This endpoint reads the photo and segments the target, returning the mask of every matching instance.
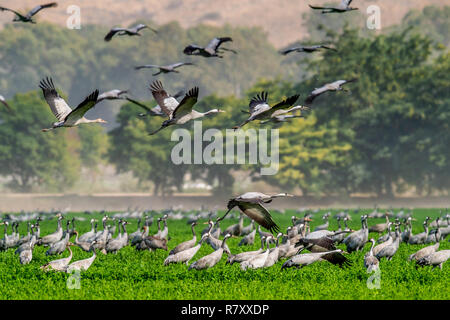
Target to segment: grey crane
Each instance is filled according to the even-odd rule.
[[[140,102],[128,97],[125,99],[137,105],[142,108],[145,112],[139,114],[140,117],[144,117],[148,115],[152,116],[167,117],[169,116],[161,107],[160,105],[156,105],[155,107],[151,108]],[[172,96],[168,94],[167,94],[169,99],[171,98],[175,99],[175,101],[172,105],[178,105],[178,98],[184,95],[184,91],[181,90]],[[172,113],[175,108],[175,106],[174,107],[170,109]]]
[[[70,238],[70,232],[71,231],[67,230],[64,237],[60,240],[56,242],[51,244],[49,248],[46,252],[45,254],[48,255],[53,255],[60,254],[65,251],[65,247],[66,248]]]
[[[1,95],[0,96],[0,102],[5,106],[8,111],[12,112],[12,110],[8,103],[7,103],[5,98]]]
[[[27,264],[31,262],[33,255],[32,253],[33,251],[34,246],[36,242],[36,238],[37,237],[33,236],[30,241],[22,245],[24,246],[23,250],[19,253],[19,260],[21,264]]]
[[[415,235],[411,235],[408,241],[408,244],[423,244],[427,238],[429,233],[428,223],[429,217],[426,217],[425,221],[423,222],[423,226],[425,231],[421,233]]]
[[[122,100],[127,98],[121,96],[129,92],[127,91],[129,90],[112,89],[114,90],[107,91],[102,93],[98,95],[97,99],[97,103],[98,103],[104,100]]]
[[[305,238],[301,238],[295,245],[296,247],[303,246],[303,248],[299,248],[302,250],[307,249],[313,253],[322,252],[328,252],[330,253],[320,258],[333,264],[337,265],[341,268],[347,267],[352,265],[352,262],[345,257],[342,253],[333,251],[337,249],[331,237],[327,236],[319,237],[313,236],[312,238],[310,233]]]
[[[336,6],[324,6],[326,7],[320,6],[315,6],[309,5],[309,7],[315,10],[322,10],[322,14],[331,13],[342,13],[355,10],[358,10],[358,8],[352,7],[350,7],[352,0],[341,0],[340,4]]]
[[[408,259],[409,261],[413,260],[417,261],[437,251],[439,247],[440,243],[438,242],[436,242],[436,243],[430,246],[425,247],[410,255]]]
[[[450,257],[450,250],[442,250],[433,253],[418,260],[417,264],[423,267],[424,266],[429,265],[433,266],[432,270],[433,269],[438,265],[441,270],[443,265]]]
[[[222,235],[225,235],[229,233],[233,236],[240,236],[243,228],[244,215],[241,212],[240,215],[239,222],[236,224],[234,224],[225,229],[222,233]]]
[[[330,237],[332,238],[334,243],[339,244],[345,239],[346,235],[346,233],[350,232],[350,229],[347,224],[348,218],[349,217],[340,218],[342,217],[337,217],[338,227],[338,228],[337,232],[341,231],[345,231],[347,232],[339,233],[338,233]],[[344,221],[345,228],[343,230],[340,223],[341,219]]]
[[[184,263],[188,265],[190,260],[193,258],[200,248],[205,240],[206,239],[208,238],[209,234],[205,233],[201,238],[198,244],[187,249],[178,252],[173,254],[169,254],[169,256],[164,260],[163,265],[168,265],[172,263]]]
[[[168,65],[164,65],[164,66],[150,64],[146,65],[136,66],[135,69],[138,70],[148,68],[154,68],[159,69],[159,72],[153,74],[151,75],[156,76],[162,73],[166,74],[167,73],[179,73],[178,69],[177,71],[176,69],[186,65],[195,65],[194,63],[188,62],[181,62],[172,64]]]
[[[326,221],[324,224],[317,226],[314,230],[314,231],[327,230],[329,226],[329,220],[330,214],[328,213],[326,214],[321,218]]]
[[[272,235],[271,235],[265,239],[266,250],[254,256],[247,260],[243,261],[240,265],[241,270],[254,269],[256,269],[264,267],[264,265],[269,255],[269,244],[268,244],[270,239],[274,239]]]
[[[96,258],[96,251],[95,247],[96,241],[95,239],[91,244],[90,251],[92,251],[93,255],[89,258],[81,260],[75,261],[68,265],[65,271],[68,273],[72,273],[73,270],[80,270],[78,271],[86,270],[90,267],[95,260]]]
[[[44,97],[52,112],[58,121],[52,124],[52,128],[42,129],[43,132],[47,132],[54,129],[64,127],[75,127],[82,124],[97,123],[106,123],[106,121],[100,118],[92,120],[87,119],[83,116],[96,105],[99,91],[97,89],[84,99],[76,108],[72,109],[58,93],[55,88],[52,78],[48,78],[41,80],[39,87],[43,90]]]
[[[249,234],[255,229],[254,226],[255,221],[253,220],[251,220],[250,224],[247,226],[242,228],[240,236],[245,236]]]
[[[405,222],[405,229],[401,234],[401,242],[408,243],[410,236],[411,238],[412,232],[412,225],[411,223],[412,217],[408,217]]]
[[[158,231],[156,235],[155,233],[155,237],[157,237],[161,239],[167,239],[168,237],[168,229],[167,222],[168,216],[166,213],[161,219],[160,217],[160,221],[163,221],[164,225],[164,227],[163,229]]]
[[[167,252],[167,239],[163,238],[162,239],[155,236],[147,235],[149,236],[143,237],[143,241],[145,245],[144,249],[146,248],[150,251],[154,251],[158,249],[166,250]],[[144,226],[144,234],[148,227]],[[140,244],[138,243],[137,247]]]
[[[303,52],[310,53],[314,52],[319,51],[322,49],[337,51],[336,49],[326,45],[320,44],[319,45],[303,46],[298,46],[285,49],[279,52],[282,53],[280,54],[286,55],[292,52]]]
[[[264,91],[252,98],[249,104],[249,111],[250,117],[241,124],[232,128],[235,130],[239,129],[248,123],[257,120],[269,120],[274,117],[290,112],[294,111],[299,110],[301,106],[295,109],[293,108],[289,109],[295,103],[299,97],[299,95],[295,95],[288,98],[276,104],[271,107],[268,103],[268,93]],[[290,111],[286,111],[288,108]],[[284,110],[284,112],[280,110]]]
[[[106,245],[105,249],[107,253],[112,253],[110,252],[117,254],[117,252],[125,246],[128,242],[128,236],[126,230],[126,225],[129,222],[125,221],[121,221],[119,225],[119,233],[120,231],[120,227],[122,227],[122,231],[117,238],[109,240]]]
[[[282,233],[278,233],[276,239],[275,247],[269,251],[269,254],[264,264],[264,267],[270,267],[274,265],[279,259],[279,242],[280,238],[284,235]]]
[[[251,258],[252,257],[263,252],[266,237],[262,237],[261,240],[261,248],[255,251],[251,251],[243,252],[236,254],[228,254],[228,258],[226,264],[230,264],[231,265],[235,262],[240,263]]]
[[[435,220],[437,228],[436,229],[430,230],[428,235],[425,240],[424,243],[428,244],[429,243],[436,242],[440,241],[441,237],[441,232],[440,230],[441,226],[439,222],[440,221],[440,217],[439,217]]]
[[[26,235],[21,238],[20,239],[17,244],[20,245],[27,242],[31,240],[31,235],[30,222],[27,222],[27,235]]]
[[[79,237],[79,241],[82,242],[90,242],[89,240],[96,236],[95,235],[94,225],[97,220],[93,219],[90,220],[91,226],[91,230],[85,233]]]
[[[29,250],[31,242],[35,244],[37,241],[37,235],[35,234],[33,234],[30,239],[30,240],[19,245],[15,251],[15,254],[20,254],[22,251]],[[34,228],[34,225],[32,225],[30,226],[31,230]]]
[[[377,245],[373,250],[374,254],[377,255],[383,248],[392,244],[394,240],[394,238],[392,234],[391,233],[391,228],[392,224],[391,221],[388,225],[388,236],[387,240],[384,241]]]
[[[254,230],[242,238],[238,245],[238,246],[247,245],[253,245],[255,238],[256,233],[256,229],[254,229]]]
[[[388,232],[385,234],[381,236],[377,239],[377,243],[383,243],[387,241],[388,241],[391,237],[393,241],[394,236],[392,235],[391,230],[392,223],[389,223],[387,229]]]
[[[129,237],[130,237],[132,245],[134,245],[133,241],[134,237],[139,236],[141,235],[141,231],[140,226],[142,221],[141,218],[138,218],[137,224],[137,228],[135,232],[131,233]]]
[[[123,28],[117,27],[113,28],[108,32],[104,38],[105,41],[108,42],[116,35],[119,36],[127,35],[128,36],[140,36],[142,35],[138,32],[141,30],[147,28],[151,30],[155,33],[158,31],[144,24],[139,24],[135,26],[130,28]]]
[[[68,257],[55,260],[49,262],[40,267],[40,269],[46,272],[51,270],[58,271],[65,271],[71,260],[73,255],[69,245],[67,245],[67,250],[69,251],[69,255]]]
[[[0,7],[0,11],[9,11],[15,14],[15,16],[13,20],[13,22],[22,22],[27,23],[27,22],[35,24],[36,22],[31,18],[35,15],[40,11],[44,9],[53,7],[57,7],[57,3],[55,2],[39,5],[35,7],[26,14],[24,15],[14,10],[8,8],[2,7]]]
[[[394,255],[397,251],[399,247],[400,242],[400,238],[398,225],[396,225],[396,229],[395,231],[396,237],[394,241],[390,244],[381,249],[376,255],[377,259],[379,260],[384,257],[388,260],[391,260]]]
[[[184,48],[183,53],[187,55],[196,55],[208,58],[209,57],[213,57],[224,58],[220,54],[224,51],[229,51],[235,53],[237,52],[231,49],[225,48],[220,48],[221,44],[225,42],[231,42],[233,38],[229,37],[216,37],[210,41],[206,47],[202,47],[195,44],[191,44]]]
[[[199,270],[201,270],[211,268],[215,266],[221,259],[223,254],[226,240],[232,235],[228,234],[226,235],[225,235],[221,245],[220,248],[219,248],[210,254],[207,255],[194,262],[189,266],[188,270],[194,269]]]
[[[193,236],[193,238],[187,241],[183,242],[179,244],[173,249],[169,252],[169,255],[172,255],[177,253],[191,248],[194,247],[197,241],[197,237],[194,228],[197,224],[197,222],[193,222],[191,225],[191,229]]]
[[[385,216],[386,222],[384,223],[374,225],[369,227],[369,233],[374,232],[378,233],[382,233],[387,230],[389,222],[389,216],[386,212]]]
[[[50,245],[57,242],[61,240],[63,234],[63,230],[61,225],[61,221],[63,218],[63,216],[62,215],[58,215],[57,218],[57,230],[53,233],[45,236],[41,238],[38,242],[38,244],[43,245]]]
[[[248,192],[243,194],[228,201],[227,206],[228,211],[222,217],[217,219],[217,221],[223,220],[232,209],[236,206],[245,214],[251,219],[271,232],[278,232],[279,228],[272,219],[272,218],[269,212],[262,204],[265,203],[270,203],[274,199],[280,197],[284,197],[293,196],[286,193],[281,193],[273,195],[268,195],[258,192]]]
[[[198,87],[191,88],[179,103],[174,97],[169,96],[163,87],[161,81],[156,81],[151,84],[150,89],[153,96],[168,118],[162,123],[160,128],[149,135],[152,135],[167,127],[174,125],[179,125],[184,124],[192,120],[204,117],[213,114],[224,112],[223,110],[217,109],[213,109],[203,113],[197,111],[192,108],[197,103],[199,91]]]
[[[283,263],[281,270],[292,267],[300,268],[311,264],[322,259],[325,256],[335,252],[340,253],[343,251],[341,249],[337,249],[332,251],[327,252],[311,253],[302,254],[298,254],[290,258],[290,259]]]
[[[375,255],[374,254],[373,249],[375,245],[375,241],[372,237],[370,240],[371,244],[372,242],[370,250],[364,257],[364,267],[368,270],[366,271],[371,272],[379,269],[379,261]]]
[[[75,240],[74,244],[81,248],[84,251],[89,252],[91,244],[91,242],[87,241],[83,241],[79,240],[78,235],[78,231],[75,231]]]
[[[341,87],[345,84],[357,81],[357,80],[358,79],[355,78],[348,80],[338,80],[334,82],[325,84],[325,85],[319,88],[315,88],[308,96],[305,101],[306,105],[311,104],[316,97],[326,92],[331,91],[348,91],[348,90]]]
[[[343,242],[346,246],[349,253],[356,251],[362,250],[365,244],[368,240],[368,236],[367,219],[367,215],[363,215],[362,217],[361,215],[361,220],[362,228],[359,230],[352,233],[346,237],[343,241]]]

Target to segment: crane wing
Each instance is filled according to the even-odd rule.
[[[249,200],[240,200],[238,206],[247,216],[271,232],[279,232],[279,228],[273,220],[268,210],[257,200],[253,200],[247,199]]]
[[[192,112],[192,109],[195,103],[196,103],[198,99],[199,87],[195,87],[188,91],[188,92],[173,112],[173,117],[171,118],[179,118],[183,116]]]
[[[68,105],[64,99],[58,94],[54,86],[52,78],[48,78],[41,80],[39,86],[43,91],[44,97],[58,121],[62,121],[73,111]]]
[[[281,109],[285,109],[290,107],[296,102],[299,97],[298,93],[297,95],[292,96],[280,102],[271,108],[270,110],[273,111]]]
[[[69,114],[67,116],[64,120],[68,122],[74,122],[83,117],[85,113],[95,106],[96,102],[97,103],[99,92],[100,91],[96,90],[95,91],[85,98],[86,99],[82,102]]]
[[[137,70],[145,68],[160,68],[160,66],[156,65],[144,65],[140,66],[136,66],[135,69]]]
[[[232,41],[232,38],[230,37],[217,37],[213,39],[212,39],[206,47],[205,49],[207,50],[208,49],[214,51],[216,51],[222,43]]]
[[[172,64],[167,67],[172,68],[174,69],[180,67],[184,65],[192,65],[192,63],[189,63],[182,62],[178,63]]]
[[[318,10],[316,9],[322,9],[320,10],[324,9],[327,9],[327,7],[322,7],[309,5],[310,8],[314,9]]]
[[[331,252],[327,254],[322,256],[322,259],[326,260],[331,263],[337,265],[341,268],[347,267],[352,265],[352,262],[343,255],[342,253],[338,252]]]
[[[317,88],[311,92],[309,96],[306,98],[305,103],[308,104],[312,103],[315,98],[320,95],[327,91],[328,91],[328,89],[326,85],[325,86],[318,88]]]
[[[47,8],[53,7],[57,7],[57,3],[55,2],[51,2],[53,3],[49,3],[37,6],[31,10],[31,11],[27,13],[27,17],[30,18],[36,14],[41,10]]]
[[[18,12],[8,8],[2,7],[0,5],[0,11],[9,11],[24,19],[25,19],[27,18]]]
[[[192,45],[187,46],[183,51],[184,54],[191,55],[199,52],[204,49],[204,48],[197,45]]]
[[[128,29],[122,28],[114,28],[112,29],[111,29],[105,37],[104,40],[106,41],[110,41],[116,33],[121,31],[125,31]]]
[[[292,52],[296,51],[300,51],[302,48],[303,47],[294,47],[290,48],[280,51],[281,54],[286,55]]]
[[[114,89],[103,93],[98,96],[98,102],[99,102],[106,99],[118,99],[122,98],[119,96],[127,92],[127,90],[124,90]]]
[[[268,93],[263,91],[255,97],[252,98],[249,104],[249,110],[251,114],[256,113],[262,110],[266,110],[270,107],[267,102]]]
[[[153,113],[152,109],[151,109],[145,105],[135,100],[128,97],[126,97],[126,101],[127,100],[132,103],[137,105],[138,106],[142,108],[149,113],[153,114]]]
[[[171,118],[174,111],[179,105],[178,101],[173,97],[168,94],[164,89],[161,82],[159,81],[155,81],[150,85],[150,89],[154,98],[162,109],[165,114],[170,118]]]

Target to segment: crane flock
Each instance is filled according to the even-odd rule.
[[[380,269],[380,261],[384,258],[388,261],[395,257],[401,242],[408,246],[430,244],[409,255],[408,262],[414,262],[417,267],[429,266],[442,268],[450,256],[450,250],[439,250],[439,245],[448,236],[450,227],[450,213],[443,214],[434,221],[434,238],[423,237],[411,245],[408,238],[402,238],[400,231],[402,226],[407,230],[411,222],[411,217],[404,218],[402,223],[398,217],[395,222],[389,221],[386,230],[388,239],[378,244],[374,237],[368,238],[369,234],[379,234],[377,230],[369,231],[366,214],[361,215],[361,229],[353,230],[347,227],[348,218],[335,215],[337,221],[344,220],[346,228],[342,229],[340,223],[337,231],[324,228],[310,232],[311,214],[306,212],[303,218],[292,216],[292,225],[288,226],[285,233],[279,232],[275,235],[259,230],[260,249],[253,251],[234,252],[226,243],[228,238],[241,238],[238,247],[252,246],[255,240],[256,230],[254,224],[260,221],[255,216],[265,216],[259,208],[249,215],[246,207],[240,208],[238,225],[232,225],[223,232],[212,229],[226,217],[212,219],[212,214],[206,223],[208,226],[198,239],[195,227],[199,225],[198,220],[189,224],[193,237],[174,245],[163,262],[164,266],[177,263],[186,264],[188,270],[200,270],[212,268],[220,262],[223,255],[227,256],[226,265],[240,264],[240,270],[244,270],[272,267],[280,261],[285,260],[281,265],[281,271],[293,267],[300,268],[322,261],[344,268],[352,268],[356,261],[350,257],[351,252],[364,250],[367,243],[371,244],[361,263],[370,273]],[[154,234],[150,234],[150,227],[157,212],[153,211],[149,215],[141,211],[136,232],[128,234],[126,226],[131,223],[117,216],[112,218],[105,214],[101,221],[103,229],[97,231],[97,219],[90,219],[91,229],[80,236],[74,225],[77,218],[67,219],[65,231],[62,227],[62,221],[67,218],[61,213],[53,214],[56,219],[56,231],[44,236],[40,236],[40,224],[43,220],[40,215],[33,223],[27,222],[27,234],[21,237],[18,231],[20,222],[5,219],[0,225],[4,225],[4,234],[0,242],[0,251],[15,250],[21,264],[29,264],[33,259],[33,252],[36,246],[43,246],[48,248],[44,256],[61,256],[67,249],[69,253],[68,257],[50,261],[39,267],[43,271],[71,272],[75,270],[87,270],[95,261],[98,251],[105,255],[114,254],[128,246],[150,251],[161,250],[168,251],[169,233],[168,220],[175,216],[173,210],[157,218],[158,231]],[[257,203],[287,195],[283,194],[270,196],[252,192],[250,196],[236,197]],[[83,251],[92,253],[90,257],[70,263],[73,256],[72,247],[78,247]],[[214,251],[191,262],[204,244],[210,246]],[[179,212],[176,216],[189,222],[188,212]],[[251,221],[249,225],[243,226],[244,216],[250,217]],[[332,216],[330,211],[321,216],[323,220],[327,220]],[[428,216],[423,223],[428,226],[430,220]],[[201,216],[200,210],[189,213]],[[340,244],[344,245],[346,249],[336,247]],[[344,235],[344,239],[340,240],[337,235]],[[113,225],[108,225],[106,221],[113,221]],[[427,227],[426,236],[431,232]],[[394,225],[395,233],[390,232]],[[75,241],[69,241],[75,235]],[[12,232],[8,233],[9,225]],[[386,212],[386,216],[393,214]]]

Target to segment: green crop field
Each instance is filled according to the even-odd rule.
[[[354,263],[351,267],[342,269],[327,262],[319,262],[300,269],[293,268],[281,270],[284,259],[270,268],[242,271],[237,263],[231,266],[225,264],[226,258],[225,254],[217,265],[210,269],[201,271],[191,270],[184,264],[163,266],[163,262],[169,252],[159,250],[155,252],[138,251],[133,247],[127,246],[115,254],[104,255],[100,252],[90,268],[81,273],[80,289],[69,289],[68,282],[70,274],[54,272],[43,273],[39,267],[49,261],[58,258],[45,256],[46,247],[36,246],[33,252],[33,259],[29,265],[20,265],[18,256],[14,254],[14,248],[0,253],[0,299],[225,299],[383,299],[450,299],[450,268],[446,262],[442,270],[429,267],[417,268],[407,259],[410,254],[427,245],[409,245],[401,243],[399,249],[391,261],[382,260],[380,264],[381,274],[380,289],[370,289],[366,286],[369,275],[363,265],[363,257],[370,247],[369,242],[363,251],[346,255]],[[191,230],[185,219],[176,221],[168,219],[168,223],[170,239],[168,243],[169,250],[181,242],[192,238]],[[413,222],[413,233],[423,232],[422,223],[426,216],[436,218],[439,214],[439,209],[414,209],[413,217],[418,220]],[[76,228],[81,234],[90,230],[89,218],[94,217],[101,218],[100,214],[69,213],[64,217],[81,216],[87,220],[76,224]],[[260,245],[258,234],[252,247],[238,247],[239,238],[230,238],[227,242],[232,253],[258,249]],[[273,217],[284,232],[290,224],[293,211],[282,214],[273,212]],[[56,219],[41,221],[41,236],[53,232],[56,228]],[[348,226],[354,229],[361,229],[359,215],[373,210],[362,210],[357,214],[353,214]],[[90,257],[91,253],[83,252],[79,247],[73,247],[73,261]],[[214,250],[205,243],[190,262],[192,262]],[[324,211],[314,214],[311,229],[324,222],[320,218]],[[135,219],[129,219],[128,234],[136,231],[137,223]],[[222,231],[231,224],[236,223],[238,219],[225,219],[221,225]],[[450,244],[447,239],[441,241],[439,250],[450,249]],[[368,219],[369,226],[378,223],[382,223],[385,219]],[[336,219],[330,219],[330,230],[337,229]],[[197,238],[205,225],[201,224],[196,227]],[[23,222],[20,227],[21,234],[26,233],[26,226]],[[156,233],[156,222],[151,227],[151,233]],[[61,257],[66,257],[69,253],[65,251]],[[377,238],[378,234],[372,234],[368,236]],[[345,245],[339,245],[340,249],[345,249]],[[250,222],[246,218],[245,225]]]

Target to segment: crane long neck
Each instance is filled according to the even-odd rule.
[[[370,253],[369,253],[372,257],[373,255],[373,249],[375,245],[375,241],[372,241],[371,250],[370,248]]]
[[[195,237],[196,237],[195,231],[194,228],[195,225],[193,223],[191,226],[191,230],[194,238]]]

